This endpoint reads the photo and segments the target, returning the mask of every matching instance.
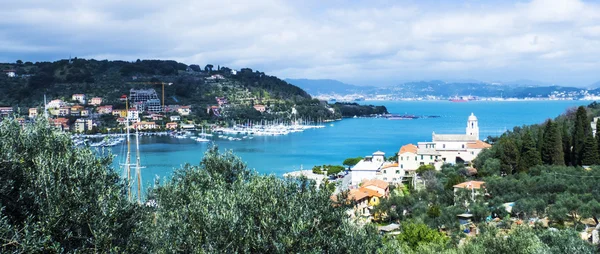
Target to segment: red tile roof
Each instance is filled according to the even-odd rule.
[[[453,186],[454,188],[458,188],[475,189],[479,189],[483,187],[481,186],[485,184],[485,182],[481,181],[467,181],[469,182],[464,182]]]
[[[407,144],[407,145],[402,146],[399,152],[399,154],[401,154],[409,152],[415,154],[417,154],[418,148],[416,145],[411,144]]]
[[[388,188],[390,184],[385,181],[377,179],[370,179],[372,180],[367,180],[362,183],[361,187],[374,186],[380,188],[384,190]]]
[[[469,143],[467,144],[467,148],[472,149],[481,149],[490,148],[491,146],[491,145],[480,140],[478,140],[474,143]]]

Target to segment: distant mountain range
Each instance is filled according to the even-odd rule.
[[[364,97],[371,98],[378,96],[385,96],[390,99],[417,98],[431,97],[442,98],[450,98],[458,96],[517,98],[582,98],[588,96],[593,96],[600,95],[600,82],[593,85],[589,88],[585,88],[558,86],[536,81],[526,80],[521,80],[510,82],[482,82],[476,81],[454,82],[447,82],[438,80],[426,81],[408,82],[397,85],[382,87],[349,85],[335,80],[286,79],[286,81],[303,89],[312,95],[321,97],[331,95],[339,96],[354,95],[360,95]]]

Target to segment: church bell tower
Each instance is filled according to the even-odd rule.
[[[472,113],[468,118],[466,130],[466,134],[475,138],[473,139],[479,140],[479,133],[478,120],[476,116]]]

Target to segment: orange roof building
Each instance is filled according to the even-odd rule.
[[[464,182],[453,186],[454,188],[473,189],[479,189],[484,188],[485,181],[469,181],[468,182]]]
[[[409,144],[402,146],[399,152],[399,154],[410,153],[417,154],[418,150],[418,147],[416,145],[412,144]]]

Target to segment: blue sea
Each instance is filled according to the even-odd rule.
[[[590,101],[476,101],[457,103],[445,101],[364,101],[361,104],[385,105],[390,113],[435,116],[440,117],[408,120],[390,120],[383,118],[352,118],[325,124],[325,128],[308,130],[283,136],[256,137],[250,140],[232,141],[215,138],[213,143],[221,150],[231,150],[245,161],[249,167],[260,173],[280,175],[287,172],[302,169],[309,169],[316,165],[329,164],[340,165],[345,158],[369,155],[378,150],[385,152],[387,157],[393,155],[404,144],[430,141],[432,132],[440,134],[457,134],[465,132],[467,118],[473,112],[479,121],[481,139],[499,135],[515,126],[540,123],[549,118],[553,118],[564,112],[567,108],[590,104]],[[141,162],[144,167],[142,176],[145,185],[157,177],[163,178],[171,175],[174,169],[179,168],[186,162],[196,166],[211,143],[198,143],[192,140],[163,137],[141,137],[140,154]],[[114,167],[118,168],[124,157],[124,146],[117,146],[111,150],[115,154]]]

